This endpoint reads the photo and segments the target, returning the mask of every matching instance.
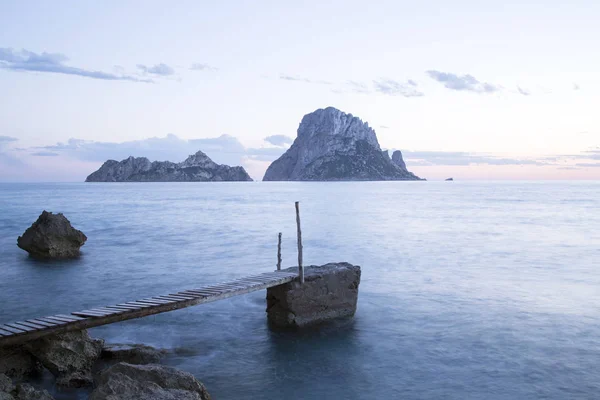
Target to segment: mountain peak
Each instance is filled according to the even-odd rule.
[[[289,149],[278,159],[271,164],[265,173],[264,180],[416,180],[420,179],[391,160],[388,154],[382,152],[374,130],[365,122],[349,113],[345,113],[333,107],[327,107],[305,115],[302,119],[297,132],[297,138]]]
[[[219,164],[214,163],[205,153],[199,150],[195,154],[191,155],[184,161],[179,164],[182,167],[192,167],[213,168]]]

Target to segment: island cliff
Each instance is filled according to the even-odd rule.
[[[131,157],[121,161],[108,160],[99,169],[88,176],[85,182],[185,182],[228,181],[253,181],[243,167],[238,166],[232,167],[215,163],[203,151],[199,151],[195,154],[190,156],[184,161],[180,163],[175,163],[167,161],[150,161],[144,157],[137,158]]]
[[[332,107],[319,109],[303,117],[297,132],[297,137],[291,147],[278,159],[271,164],[264,175],[263,181],[303,181],[370,180],[421,180],[417,176],[407,170],[400,151],[395,151],[391,159],[387,151],[381,150],[374,130],[359,118]]]

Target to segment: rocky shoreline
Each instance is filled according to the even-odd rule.
[[[82,330],[43,338],[20,346],[0,347],[0,400],[54,400],[47,390],[36,387],[33,383],[47,371],[54,377],[55,384],[58,390],[79,388],[91,393],[88,398],[95,400],[170,399],[210,400],[210,396],[204,385],[191,374],[159,363],[166,355],[166,351],[143,345],[105,344],[103,340],[91,338],[86,330]]]

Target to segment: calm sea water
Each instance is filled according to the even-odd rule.
[[[166,363],[195,374],[217,399],[598,399],[600,393],[600,182],[376,182],[366,183],[54,184],[0,184],[0,322],[60,313],[157,295],[271,270],[275,268],[277,232],[283,232],[283,264],[291,266],[296,258],[294,201],[300,199],[306,263],[318,264],[344,260],[361,266],[363,272],[356,318],[299,333],[270,332],[266,323],[264,291],[147,318],[94,329],[91,333],[110,342],[149,344],[170,350]],[[44,210],[63,212],[89,239],[79,260],[46,263],[33,260],[16,246],[16,239]],[[59,398],[77,398],[77,393],[58,393]]]

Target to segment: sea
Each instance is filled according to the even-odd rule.
[[[169,353],[163,363],[193,373],[217,399],[600,399],[600,181],[453,182],[313,182],[0,184],[0,324],[8,322],[136,300],[276,269],[278,232],[283,232],[283,267],[298,265],[294,201],[300,201],[305,265],[343,261],[362,266],[357,313],[353,319],[341,320],[295,332],[270,331],[266,317],[265,290],[190,308],[92,329],[89,333],[110,343],[141,343],[164,349]],[[89,238],[79,259],[47,262],[32,259],[15,244],[18,238],[44,210],[62,213]],[[56,391],[50,383],[42,381],[57,399],[86,399],[85,391]]]

